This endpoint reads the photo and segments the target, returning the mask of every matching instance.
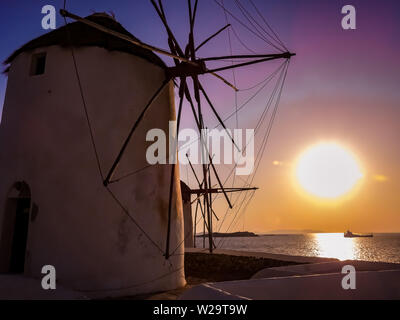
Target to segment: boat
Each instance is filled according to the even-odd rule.
[[[353,233],[349,230],[345,232],[344,235],[345,238],[349,238],[362,237],[373,237],[373,234],[357,234]]]

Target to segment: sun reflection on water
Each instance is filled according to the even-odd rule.
[[[376,261],[400,263],[400,233],[396,234],[375,234],[370,238],[344,238],[343,233],[324,233],[316,234],[309,233],[305,234],[261,235],[257,237],[252,237],[244,238],[240,237],[226,238],[219,244],[219,248],[233,250],[255,252],[260,252],[293,256],[300,256],[319,257],[334,258],[342,260],[353,260]],[[202,248],[202,239],[197,237],[197,246]]]
[[[352,260],[357,258],[356,255],[356,244],[353,238],[346,238],[340,233],[322,233],[318,234],[313,234],[315,242],[315,248],[317,255],[321,257],[325,257],[336,258],[340,260]]]

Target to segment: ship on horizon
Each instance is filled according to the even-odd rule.
[[[347,238],[364,237],[373,237],[373,234],[357,234],[350,232],[352,231],[347,230],[344,234],[344,237]]]

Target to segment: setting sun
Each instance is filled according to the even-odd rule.
[[[319,198],[334,199],[342,196],[350,192],[356,185],[363,175],[359,166],[353,155],[347,150],[341,146],[335,143],[320,143],[309,148],[300,156],[296,166],[296,177],[297,181],[306,192]]]

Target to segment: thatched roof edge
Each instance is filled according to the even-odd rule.
[[[3,63],[6,67],[3,72],[6,73],[10,70],[10,65],[17,56],[23,52],[33,50],[37,48],[55,45],[59,45],[65,47],[72,45],[77,47],[88,46],[95,46],[104,48],[111,51],[119,51],[138,56],[146,60],[163,68],[167,67],[160,57],[151,51],[134,45],[126,41],[100,31],[80,22],[74,22],[57,29],[32,40],[13,52]],[[138,41],[140,41],[130,33],[119,23],[114,19],[104,14],[94,14],[85,18],[88,19],[120,33],[127,35]],[[69,28],[67,33],[66,27]]]

